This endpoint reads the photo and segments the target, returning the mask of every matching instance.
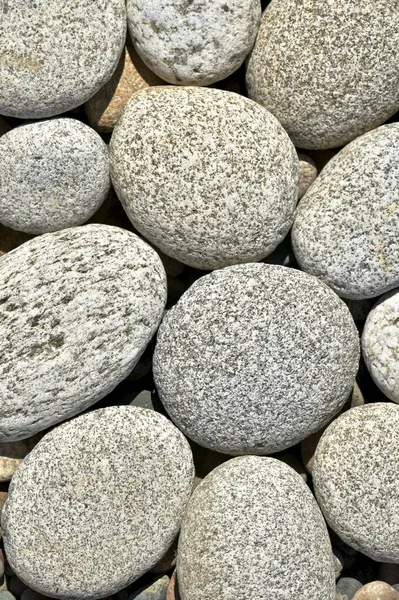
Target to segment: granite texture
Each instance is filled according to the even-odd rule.
[[[130,373],[156,330],[163,313],[166,297],[166,277],[161,261],[154,251],[134,234],[115,227],[93,224],[39,236],[0,258],[0,391],[2,398],[0,425],[0,442],[20,440],[82,411],[102,398]]]
[[[316,279],[296,270],[274,265],[256,263],[228,267],[203,276],[186,291],[177,304],[167,312],[160,326],[153,358],[153,374],[160,398],[171,418],[188,437],[203,446],[229,454],[270,454],[294,445],[327,423],[342,407],[352,389],[359,359],[359,343],[358,334],[348,309],[336,294]]]
[[[358,300],[377,296],[399,286],[399,241],[397,233],[399,226],[399,165],[398,161],[399,145],[399,122],[373,130],[353,141],[330,160],[298,205],[292,232],[292,243],[296,257],[301,268],[324,281],[343,297]]]
[[[301,199],[309,188],[316,178],[318,173],[316,165],[313,159],[302,153],[298,153],[299,165],[299,171],[298,194],[298,199]]]
[[[197,487],[189,502],[183,521],[178,550],[177,570],[181,600],[206,600],[219,598],[225,600],[286,600],[290,598],[305,598],[309,600],[335,600],[335,580],[331,547],[325,522],[311,493],[299,475],[288,466],[272,458],[245,456],[228,461],[214,470]]]
[[[128,0],[127,5],[128,28],[137,51],[149,68],[165,81],[175,84],[205,86],[226,78],[239,68],[250,51],[254,43],[261,18],[261,0],[197,0]]]
[[[151,87],[133,96],[114,130],[110,145],[111,176],[117,193],[133,225],[141,234],[167,254],[188,265],[202,269],[213,269],[236,263],[257,261],[269,255],[286,235],[291,227],[297,198],[298,162],[294,146],[276,119],[262,107],[242,96],[213,88],[177,87]]]
[[[104,597],[126,587],[148,570],[162,557],[178,531],[182,515],[191,492],[194,474],[191,450],[183,435],[163,416],[153,411],[125,406],[120,406],[93,411],[61,425],[45,436],[23,462],[13,478],[2,516],[5,548],[11,567],[29,587],[52,597],[87,600]]]
[[[376,561],[399,563],[399,505],[398,482],[399,440],[399,406],[389,403],[376,403],[354,408],[343,414],[330,425],[322,437],[317,447],[312,473],[315,492],[320,507],[328,523],[344,542]]]
[[[399,71],[397,67],[397,49],[399,42],[399,14],[397,0],[363,0],[359,2],[344,0],[337,2],[316,2],[312,0],[272,0],[264,12],[258,36],[247,68],[247,83],[249,96],[264,106],[278,118],[297,147],[322,149],[342,146],[362,134],[380,125],[399,109]]]
[[[0,138],[0,222],[4,225],[27,233],[38,234],[80,225],[89,219],[101,205],[107,196],[110,186],[108,149],[98,134],[86,125],[77,120],[68,118],[56,119],[26,124],[12,130]]]
[[[395,402],[399,404],[399,290],[395,290],[382,297],[368,315],[362,334],[362,352],[368,370],[376,384],[386,396]]]
[[[69,110],[83,103],[96,93],[110,78],[117,65],[124,45],[126,32],[126,12],[124,0],[15,0],[4,3],[0,25],[0,114],[21,118],[41,118],[56,115]]]

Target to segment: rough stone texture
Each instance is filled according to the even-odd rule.
[[[293,248],[300,267],[324,281],[343,297],[354,299],[372,298],[390,290],[399,285],[399,242],[397,234],[399,226],[399,164],[397,159],[399,151],[399,122],[383,126],[358,138],[342,150],[328,163],[299,204],[292,232]]]
[[[298,199],[302,198],[308,189],[317,177],[317,168],[315,162],[311,158],[304,154],[298,152],[299,166],[299,172],[298,195]]]
[[[170,581],[168,576],[164,575],[164,576],[157,579],[153,582],[147,586],[129,595],[129,600],[167,600],[167,591]]]
[[[254,43],[261,18],[261,9],[260,0],[230,0],[226,2],[219,0],[127,0],[127,11],[129,31],[136,49],[149,68],[166,81],[175,84],[205,86],[226,78],[239,68],[250,51]]]
[[[89,127],[77,120],[68,118],[60,118],[52,120],[30,123],[13,129],[0,138],[0,221],[6,226],[29,233],[38,234],[57,230],[82,224],[96,212],[107,196],[110,186],[108,149],[100,136]]]
[[[376,403],[354,408],[343,414],[330,425],[322,437],[317,447],[313,469],[313,478],[315,493],[321,509],[328,523],[346,543],[376,561],[399,563],[399,496],[397,492],[398,479],[399,441],[399,406],[389,403]]]
[[[40,440],[42,436],[40,433],[36,435],[18,442],[4,443],[0,444],[0,482],[9,481],[25,456],[29,453]]]
[[[388,0],[362,0],[361,4],[348,0],[337,2],[322,3],[311,0],[272,0],[263,15],[258,37],[248,65],[247,80],[249,96],[263,105],[278,118],[296,145],[301,148],[329,148],[344,145],[358,136],[380,125],[399,109],[399,72],[397,68],[397,47],[399,43],[399,13],[396,1]]]
[[[85,103],[85,110],[90,124],[96,131],[108,133],[112,132],[127,102],[133,93],[154,85],[162,85],[162,80],[146,66],[136,51],[133,46],[127,44],[116,69],[110,80],[91,98]]]
[[[354,595],[353,600],[399,600],[399,592],[386,583],[381,581],[375,581],[365,585]]]
[[[182,88],[168,86],[151,88],[133,95],[113,133],[110,146],[111,174],[116,191],[135,228],[164,252],[182,262],[201,269],[213,269],[235,263],[257,261],[271,253],[290,230],[297,198],[298,161],[294,146],[277,120],[259,105],[239,95],[211,88]]]
[[[399,404],[399,290],[395,290],[382,297],[368,315],[362,335],[362,352],[368,370],[376,384],[386,396],[395,402]]]
[[[343,577],[337,582],[336,593],[336,600],[351,600],[356,593],[362,586],[361,582],[353,578],[347,577]]]
[[[265,454],[279,451],[297,443],[327,423],[343,406],[352,388],[359,361],[359,341],[354,322],[345,304],[326,285],[299,271],[278,266],[255,263],[221,269],[201,278],[187,290],[178,303],[167,312],[159,329],[153,360],[154,379],[161,399],[170,417],[186,435],[201,445],[227,454]]]
[[[151,568],[167,550],[179,529],[181,517],[191,492],[194,474],[191,450],[183,435],[163,416],[153,411],[125,406],[118,406],[90,412],[56,428],[44,437],[23,462],[11,481],[8,499],[2,514],[5,547],[11,567],[26,584],[41,593],[60,598],[100,598],[124,588]]]
[[[181,600],[208,600],[212,598],[227,600],[285,600],[292,597],[313,600],[333,600],[335,596],[335,582],[332,553],[326,526],[313,496],[299,475],[284,463],[271,458],[248,456],[230,460],[217,468],[202,481],[190,499],[183,521],[178,550],[177,570]]]
[[[14,0],[5,4],[0,23],[0,81],[0,114],[21,118],[41,118],[55,115],[69,110],[83,103],[96,93],[110,78],[117,65],[124,45],[126,32],[126,19],[125,4],[123,0]]]
[[[0,426],[0,443],[22,439],[82,411],[109,393],[134,367],[159,324],[166,300],[166,276],[159,257],[147,244],[132,233],[107,225],[87,225],[37,237],[0,258],[0,388],[2,403]]]

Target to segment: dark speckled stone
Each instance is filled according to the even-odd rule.
[[[183,522],[179,541],[177,569],[181,600],[208,600],[212,599],[235,600],[286,600],[290,598],[313,600],[335,600],[335,580],[331,547],[326,526],[317,504],[307,486],[295,471],[280,461],[270,458],[247,456],[233,459],[216,468],[199,484],[189,502]]]
[[[2,513],[2,523],[6,553],[12,569],[30,587],[51,597],[86,600],[104,597],[126,587],[156,564],[170,546],[179,529],[181,518],[192,489],[194,470],[191,450],[183,435],[163,416],[153,411],[125,406],[118,406],[90,412],[56,428],[44,437],[19,467],[10,486],[8,499]]]

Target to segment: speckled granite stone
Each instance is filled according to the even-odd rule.
[[[298,195],[298,199],[302,198],[303,196],[317,177],[317,168],[315,162],[311,158],[306,155],[302,153],[298,153],[299,165],[299,172]]]
[[[383,123],[399,109],[399,71],[397,67],[397,48],[399,44],[399,13],[396,1],[388,0],[354,2],[350,0],[320,3],[313,0],[272,0],[263,15],[258,37],[248,65],[247,82],[250,97],[261,103],[277,117],[299,148],[330,148],[340,146]]]
[[[272,458],[247,456],[230,460],[212,471],[198,486],[190,500],[183,520],[178,550],[177,570],[181,600],[206,600],[219,598],[225,600],[286,600],[290,598],[305,598],[309,600],[335,600],[335,582],[332,553],[326,526],[313,496],[299,475],[288,466]]]
[[[276,119],[256,103],[236,94],[212,88],[182,88],[165,86],[151,88],[133,95],[113,133],[110,145],[111,174],[116,191],[135,228],[164,252],[180,261],[196,268],[213,269],[235,263],[257,261],[269,255],[290,230],[297,198],[298,162],[294,146]]]
[[[0,482],[9,481],[25,456],[28,454],[41,439],[41,434],[37,434],[33,436],[17,442],[1,443],[0,446]]]
[[[0,138],[0,222],[11,228],[33,234],[38,234],[80,225],[89,219],[106,199],[110,185],[108,149],[98,134],[86,125],[77,120],[68,118],[57,119],[31,123],[15,128]]]
[[[386,396],[395,402],[399,404],[399,290],[395,290],[383,296],[369,314],[366,321],[362,336],[362,351],[367,368],[376,384]]]
[[[0,258],[0,389],[2,400],[0,423],[0,443],[21,439],[84,410],[111,391],[134,367],[159,324],[166,300],[166,277],[161,261],[154,251],[134,234],[118,228],[105,225],[87,225],[37,237]]]
[[[328,523],[345,542],[374,560],[395,563],[399,563],[399,495],[397,491],[398,481],[399,441],[399,406],[389,403],[376,403],[354,408],[343,414],[330,425],[322,437],[317,447],[312,473],[316,496],[321,509]]]
[[[166,575],[158,578],[153,582],[137,591],[130,594],[128,600],[167,600],[167,592],[170,581],[169,577]]]
[[[44,437],[21,465],[12,480],[7,501],[2,514],[5,547],[11,567],[26,584],[44,594],[59,598],[100,598],[124,588],[148,570],[159,560],[170,545],[180,526],[181,517],[191,492],[194,472],[191,450],[183,435],[163,416],[153,411],[125,406],[119,406],[92,411],[56,428]]]
[[[125,2],[121,0],[14,0],[3,4],[2,17],[0,21],[0,80],[0,114],[21,118],[41,118],[55,115],[69,110],[85,102],[108,81],[116,67],[124,45],[126,32],[126,21]]]
[[[352,299],[363,299],[377,296],[399,285],[399,165],[398,161],[399,145],[399,123],[394,123],[376,129],[355,140],[338,153],[325,167],[299,204],[292,232],[293,248],[300,267],[328,284],[341,296]]]
[[[136,49],[144,61],[159,77],[173,84],[194,85],[205,86],[225,78],[238,69],[253,46],[259,26],[261,15],[260,0],[229,0],[225,2],[221,0],[127,0],[127,11],[129,31]]]
[[[279,451],[295,444],[323,426],[341,409],[352,388],[359,361],[359,339],[353,320],[346,306],[326,285],[299,271],[279,266],[254,263],[221,269],[201,278],[186,291],[177,304],[167,312],[159,329],[153,360],[153,374],[160,398],[171,418],[186,435],[201,445],[228,454],[265,454]]]

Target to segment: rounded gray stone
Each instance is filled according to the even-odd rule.
[[[212,471],[198,486],[191,497],[183,520],[178,549],[177,570],[181,600],[208,600],[213,597],[228,600],[285,600],[293,597],[311,600],[335,600],[335,580],[331,547],[326,526],[317,504],[307,486],[295,471],[280,461],[271,458],[247,456],[230,460]]]
[[[29,241],[0,258],[0,391],[2,402],[0,421],[0,443],[22,439],[80,412],[102,398],[130,373],[156,330],[162,316],[166,299],[166,275],[157,253],[134,234],[116,227],[94,224],[43,235]]]
[[[399,406],[389,403],[377,403],[353,408],[342,415],[328,427],[317,446],[312,473],[315,492],[320,507],[328,523],[344,542],[376,561],[399,563],[399,496],[397,492],[399,452]]]
[[[204,276],[195,282],[166,314],[160,327],[153,359],[154,378],[160,398],[170,417],[187,436],[202,446],[232,455],[273,453],[294,445],[323,426],[341,409],[352,389],[359,359],[359,342],[357,330],[348,309],[338,296],[318,280],[299,271],[279,266],[256,263],[229,267]]]
[[[306,192],[312,184],[316,178],[318,173],[316,165],[313,159],[302,153],[298,153],[299,165],[299,172],[298,195],[298,199],[302,198]]]
[[[156,564],[169,547],[178,531],[182,515],[191,492],[194,474],[191,450],[183,435],[163,416],[149,410],[124,406],[119,406],[92,411],[56,428],[45,436],[23,462],[13,478],[1,517],[7,558],[13,570],[30,587],[43,594],[57,598],[94,599],[110,595],[127,586]]]
[[[365,0],[355,3],[349,0],[332,3],[322,3],[311,0],[272,0],[264,12],[258,36],[247,68],[247,83],[249,96],[264,106],[278,118],[297,147],[321,149],[337,147],[380,125],[399,109],[399,71],[397,67],[397,49],[399,42],[399,13],[396,1],[388,0]]]
[[[343,577],[337,582],[336,591],[336,600],[352,600],[353,597],[360,588],[363,587],[361,582],[356,579],[349,577]]]
[[[56,115],[74,108],[88,100],[109,80],[117,65],[125,43],[126,27],[126,12],[124,0],[15,0],[5,2],[0,23],[0,99],[0,114],[21,118],[41,118]]]
[[[398,161],[399,145],[399,124],[395,123],[378,128],[353,141],[330,160],[298,205],[291,236],[294,253],[302,269],[324,281],[342,297],[357,300],[374,297],[399,286],[399,241],[397,233],[399,228],[399,165]]]
[[[165,86],[148,89],[133,95],[114,130],[110,145],[111,176],[118,196],[135,228],[165,253],[188,265],[202,269],[213,269],[236,263],[257,261],[271,253],[290,230],[297,198],[298,162],[295,149],[284,130],[275,118],[259,105],[237,94],[212,88],[182,88]]]
[[[395,402],[399,404],[399,290],[395,290],[382,297],[368,315],[362,334],[362,352],[368,370],[376,384],[386,396]]]
[[[105,199],[110,187],[108,150],[102,139],[94,130],[77,120],[68,118],[60,118],[52,120],[31,123],[15,128],[0,138],[0,222],[10,228],[34,234],[38,234],[63,229],[84,223],[96,212]]]
[[[136,50],[150,69],[167,82],[175,84],[205,86],[226,78],[238,69],[253,46],[261,18],[261,5],[259,0],[180,0],[128,0],[127,11],[129,31]]]

